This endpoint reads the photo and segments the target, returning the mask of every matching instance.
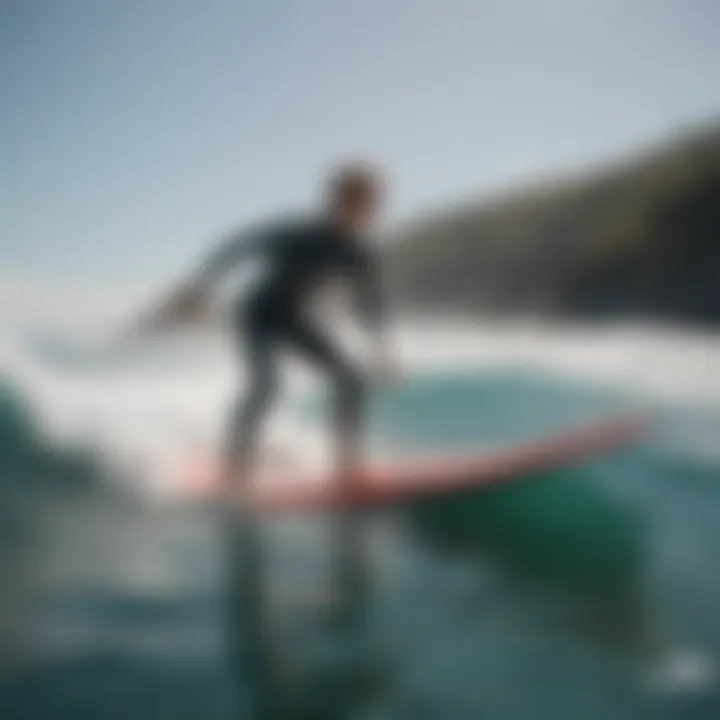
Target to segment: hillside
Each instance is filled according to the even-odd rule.
[[[487,203],[477,203],[417,221],[397,232],[387,252],[388,279],[400,306],[414,310],[597,317],[640,316],[706,323],[720,323],[720,125],[665,143],[637,158],[630,158],[590,176],[539,185]]]

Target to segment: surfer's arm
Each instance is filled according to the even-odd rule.
[[[272,246],[275,237],[272,233],[264,232],[241,232],[232,234],[225,239],[203,260],[195,273],[191,278],[188,285],[207,292],[213,288],[234,268]]]
[[[361,314],[367,325],[378,338],[384,336],[385,314],[384,301],[381,284],[378,259],[368,253],[357,260],[355,271],[356,279],[357,303]]]
[[[379,371],[384,375],[392,374],[395,364],[391,354],[387,323],[387,309],[379,259],[373,252],[362,253],[355,264],[357,299],[360,312],[373,337],[376,362]]]
[[[207,319],[212,292],[230,271],[241,263],[269,250],[274,247],[282,236],[276,232],[266,230],[262,231],[234,233],[223,240],[200,264],[196,271],[175,289],[145,318],[137,326],[142,333],[163,330]]]

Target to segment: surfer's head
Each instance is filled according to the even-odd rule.
[[[332,219],[344,229],[353,233],[366,231],[374,224],[384,202],[386,189],[383,175],[375,166],[363,161],[343,163],[332,171],[329,178],[326,202]]]

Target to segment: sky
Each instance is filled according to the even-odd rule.
[[[50,310],[62,287],[68,292],[93,288],[128,294],[179,275],[224,230],[315,201],[323,169],[342,156],[368,155],[387,167],[393,183],[390,221],[466,196],[482,196],[533,174],[577,168],[631,151],[680,128],[720,116],[720,3],[712,0],[247,0],[0,0],[0,301],[33,302]]]

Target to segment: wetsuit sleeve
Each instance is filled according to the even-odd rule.
[[[355,260],[354,269],[357,286],[357,296],[359,308],[369,327],[376,331],[381,331],[384,325],[386,313],[379,258],[373,253],[368,252],[360,254]]]
[[[288,234],[278,227],[235,233],[226,238],[202,263],[194,278],[196,284],[207,288],[216,285],[231,270],[239,264],[257,255],[269,255],[277,252],[279,247],[283,245]]]

